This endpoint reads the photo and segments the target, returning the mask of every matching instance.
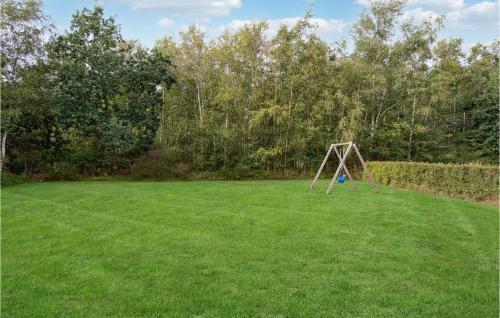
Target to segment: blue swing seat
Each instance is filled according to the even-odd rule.
[[[346,175],[345,174],[343,175],[338,179],[338,183],[344,183],[345,179],[346,179]]]

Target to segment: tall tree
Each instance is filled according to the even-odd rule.
[[[1,88],[2,92],[2,109],[0,139],[0,170],[2,169],[6,156],[6,144],[9,133],[16,128],[18,120],[23,112],[28,112],[34,101],[26,93],[27,86],[21,72],[45,58],[44,44],[50,30],[50,25],[42,10],[42,3],[38,0],[17,1],[11,0],[0,0],[1,14],[0,55],[2,66]]]
[[[117,167],[119,159],[135,148],[144,149],[152,142],[159,120],[159,111],[161,107],[161,88],[167,88],[171,80],[168,71],[169,61],[158,54],[148,52],[135,43],[125,42],[120,33],[119,27],[113,17],[105,18],[102,6],[95,6],[92,10],[84,9],[75,14],[71,22],[70,32],[59,36],[50,46],[50,58],[56,66],[57,85],[53,90],[53,102],[59,113],[60,118],[67,130],[74,149],[81,153],[79,157],[82,165],[102,165],[113,169]]]
[[[459,39],[452,39],[448,40],[440,40],[434,48],[433,62],[436,64],[430,73],[431,89],[430,93],[431,99],[432,110],[435,114],[432,118],[431,132],[436,136],[436,143],[433,151],[437,160],[442,161],[455,161],[462,156],[461,154],[464,149],[460,149],[463,143],[461,139],[461,124],[463,120],[460,115],[462,114],[461,107],[463,104],[463,90],[461,89],[464,70],[462,63],[464,56],[461,47],[462,41]]]
[[[496,40],[489,48],[483,45],[478,44],[471,49],[471,54],[467,57],[468,66],[465,71],[464,82],[462,88],[464,105],[461,109],[461,113],[456,115],[463,122],[461,131],[464,137],[466,144],[470,147],[468,153],[467,160],[472,160],[476,158],[486,162],[498,163],[499,153],[499,147],[498,142],[500,129],[499,128],[499,79],[498,72],[499,68],[500,46],[500,41]]]
[[[365,132],[369,142],[370,156],[375,157],[383,148],[387,152],[386,136],[378,136],[380,124],[390,111],[398,106],[397,91],[393,90],[395,77],[393,65],[391,65],[393,48],[390,42],[394,34],[397,23],[397,19],[402,13],[404,1],[397,0],[395,1],[373,1],[369,10],[365,11],[353,27],[353,34],[355,42],[355,46],[352,58],[361,72],[360,80],[356,94],[364,110],[365,121],[364,126],[369,129]]]
[[[415,25],[411,20],[406,22],[402,25],[403,39],[395,43],[394,47],[393,58],[394,68],[398,77],[396,81],[396,89],[400,91],[399,97],[402,101],[399,106],[400,112],[394,126],[401,129],[402,138],[406,137],[406,160],[413,160],[414,154],[418,152],[418,144],[414,141],[431,131],[427,126],[427,122],[431,117],[432,108],[430,94],[431,96],[431,86],[429,74],[429,63],[432,57],[432,48],[435,41],[437,32],[442,24],[442,16],[435,19],[429,18],[419,25]],[[401,144],[397,146],[403,148],[405,144]],[[423,156],[421,158],[430,159]]]

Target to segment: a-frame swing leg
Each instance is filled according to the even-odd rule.
[[[310,187],[310,189],[312,189],[316,182],[318,180],[321,173],[329,157],[331,152],[334,147],[334,146],[332,143],[327,153],[316,175]]]
[[[349,154],[351,150],[353,144],[354,143],[350,142],[348,147],[346,151],[340,161],[340,163],[333,177],[327,190],[327,194],[329,194],[337,178],[340,171],[344,164],[345,160]]]
[[[344,171],[345,171],[348,177],[352,184],[353,188],[356,188],[356,184],[347,168],[345,164],[343,164]],[[341,160],[341,156],[339,152],[338,151],[334,145],[334,150],[339,160],[340,162]]]
[[[354,145],[354,149],[359,159],[371,182],[375,187],[375,191],[377,192],[379,191],[379,187],[369,169],[367,165],[363,159],[359,150],[355,144]]]

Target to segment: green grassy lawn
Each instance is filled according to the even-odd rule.
[[[497,207],[384,187],[376,194],[368,184],[361,183],[355,191],[347,183],[335,186],[331,195],[324,194],[328,181],[321,181],[313,191],[308,191],[309,181],[206,182],[87,182],[35,183],[6,187],[2,191],[1,240],[2,246],[2,317],[107,317],[111,316],[198,317],[499,317],[498,239],[499,221]]]

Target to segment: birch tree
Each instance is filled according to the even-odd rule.
[[[0,51],[2,66],[1,88],[2,94],[2,107],[0,137],[0,172],[6,159],[6,148],[8,135],[16,126],[16,122],[24,111],[30,106],[21,89],[23,79],[21,75],[23,69],[35,64],[45,57],[44,45],[51,28],[46,15],[42,11],[42,2],[38,0],[19,1],[9,0],[2,0],[0,4],[1,18]]]

